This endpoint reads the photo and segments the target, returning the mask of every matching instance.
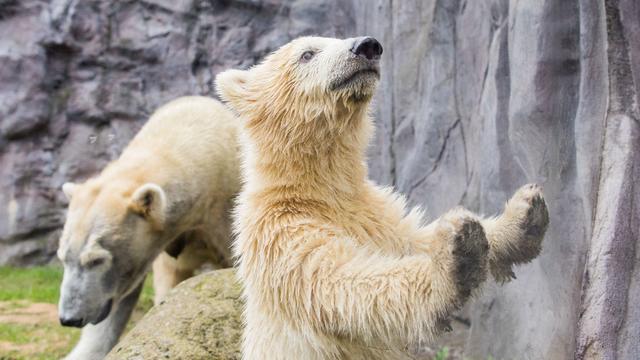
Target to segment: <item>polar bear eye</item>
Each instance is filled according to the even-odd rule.
[[[95,258],[97,259],[93,259],[86,264],[86,267],[92,269],[90,268],[95,268],[105,263],[105,258]]]
[[[314,51],[308,50],[310,51],[305,51],[301,56],[300,61],[303,62],[307,62],[311,60],[315,55],[316,54]]]

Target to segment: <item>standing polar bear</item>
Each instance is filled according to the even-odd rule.
[[[530,261],[539,254],[549,218],[540,188],[534,185],[525,186],[508,202],[504,213],[497,218],[483,219],[461,208],[450,211],[431,224],[424,226],[420,210],[406,211],[404,199],[390,189],[380,188],[368,180],[364,154],[373,129],[367,110],[379,78],[379,61],[383,48],[375,39],[368,37],[343,40],[306,36],[287,44],[248,71],[228,70],[217,77],[217,92],[242,118],[243,126],[240,137],[242,146],[244,187],[239,196],[235,217],[236,240],[234,250],[239,259],[239,274],[245,286],[245,330],[242,348],[244,359],[406,359],[409,345],[434,336],[448,327],[448,317],[463,305],[486,278],[489,269],[498,280],[506,281],[512,277],[512,265]]]
[[[155,112],[118,159],[110,164],[97,176],[79,185],[67,183],[62,189],[71,202],[57,254],[65,267],[58,313],[62,325],[83,327],[81,339],[67,358],[82,360],[102,359],[116,343],[124,328],[138,299],[145,276],[152,262],[156,303],[176,284],[193,275],[194,270],[207,261],[219,267],[229,266],[231,229],[230,210],[239,188],[239,173],[237,135],[237,121],[227,108],[217,101],[203,97],[184,97],[166,104]]]

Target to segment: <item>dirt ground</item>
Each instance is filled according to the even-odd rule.
[[[59,324],[57,308],[56,304],[31,302],[30,301],[0,301],[0,360],[42,360],[59,359],[69,352],[80,336],[80,329],[63,327]],[[147,309],[136,309],[127,328],[131,328],[144,314]]]
[[[57,359],[66,354],[79,335],[79,330],[75,329],[65,328],[59,325],[56,305],[48,303],[40,303],[18,300],[20,301],[6,301],[0,302],[0,359],[4,360],[49,359]]]
[[[56,323],[58,320],[56,305],[47,303],[30,303],[26,302],[0,302],[0,323],[31,324],[37,324],[43,322],[47,322]]]

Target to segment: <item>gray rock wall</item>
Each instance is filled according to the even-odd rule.
[[[378,182],[394,185],[434,217],[458,203],[485,214],[495,214],[515,189],[528,181],[544,185],[552,220],[541,258],[515,271],[519,279],[505,286],[489,285],[483,296],[468,308],[471,326],[465,352],[475,357],[543,359],[640,358],[640,309],[640,277],[636,247],[640,231],[640,129],[638,103],[640,82],[640,6],[635,0],[542,0],[536,1],[472,0],[240,0],[180,1],[0,0],[0,263],[32,263],[50,260],[64,215],[60,186],[66,179],[82,179],[99,170],[110,159],[114,158],[157,105],[183,94],[212,94],[212,78],[224,67],[247,67],[294,36],[313,33],[335,36],[374,35],[384,46],[382,83],[375,104],[378,131],[370,153],[371,174]]]

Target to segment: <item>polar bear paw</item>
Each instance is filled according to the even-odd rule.
[[[479,219],[472,213],[462,208],[456,208],[446,213],[441,219],[441,225],[449,229],[449,252],[452,257],[452,277],[461,301],[462,302],[471,296],[474,290],[478,288],[480,284],[486,280],[487,272],[487,262],[489,247],[485,233]]]
[[[520,188],[507,203],[501,224],[505,224],[499,231],[508,234],[503,241],[501,254],[496,254],[496,258],[491,262],[491,273],[497,281],[504,282],[516,278],[512,270],[512,265],[530,262],[540,254],[542,247],[542,242],[549,223],[549,216],[548,211],[541,187],[536,184],[529,184]]]

